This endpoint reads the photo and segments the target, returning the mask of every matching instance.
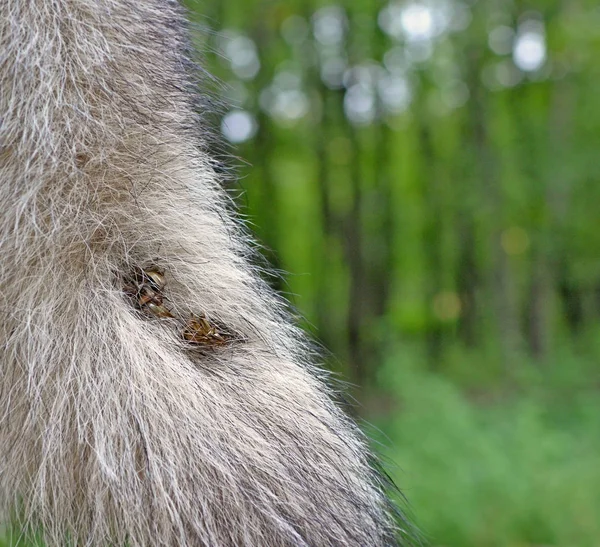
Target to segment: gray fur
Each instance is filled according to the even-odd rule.
[[[355,426],[338,410],[302,335],[288,322],[284,307],[261,280],[247,258],[252,248],[232,217],[198,126],[184,19],[177,3],[158,0],[0,0],[0,292],[2,309],[0,327],[0,502],[5,516],[12,512],[43,532],[48,545],[215,546],[373,546],[394,544],[397,530],[377,474],[371,468],[365,442]],[[124,276],[137,268],[159,268],[166,275],[165,300],[176,318],[157,318],[139,311],[123,293]],[[193,348],[181,335],[182,324],[190,314],[204,314],[236,335],[223,347]]]

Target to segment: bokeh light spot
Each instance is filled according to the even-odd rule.
[[[235,110],[226,114],[223,119],[221,125],[221,129],[222,133],[226,139],[233,143],[241,143],[250,139],[255,135],[258,128],[257,122],[252,114],[244,110]]]
[[[453,291],[442,291],[434,297],[432,306],[435,316],[442,321],[451,321],[455,320],[460,316],[461,310],[461,302],[457,293]]]
[[[515,43],[513,53],[513,59],[517,67],[523,71],[528,72],[533,72],[538,70],[544,65],[547,55],[545,37],[543,30],[543,26],[538,22],[531,24],[524,24],[520,30]]]
[[[523,254],[529,248],[530,242],[529,236],[525,230],[517,226],[506,228],[501,235],[501,245],[505,252],[510,255],[516,255]]]

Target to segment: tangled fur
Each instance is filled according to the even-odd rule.
[[[48,545],[213,546],[372,546],[396,544],[399,532],[362,436],[335,404],[305,340],[287,318],[284,306],[260,279],[248,258],[252,248],[233,218],[198,124],[198,103],[189,56],[185,20],[177,3],[165,0],[0,0],[0,291],[2,306],[0,333],[0,501],[4,516],[12,514],[41,530]],[[135,269],[156,268],[165,276],[164,297],[174,318],[142,314],[123,293],[124,279]],[[196,313],[237,334],[232,342],[198,352],[181,335],[181,322]]]

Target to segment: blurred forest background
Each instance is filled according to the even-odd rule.
[[[241,181],[231,183],[269,261],[286,274],[273,283],[293,301],[306,326],[331,354],[328,366],[352,383],[358,412],[366,419],[393,476],[405,493],[427,542],[439,546],[600,546],[600,146],[600,64],[600,4],[589,0],[391,0],[349,0],[332,3],[315,0],[203,0],[187,2],[200,28],[196,43],[224,105],[220,128],[241,161],[235,165]]]

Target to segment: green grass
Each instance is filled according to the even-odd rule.
[[[6,529],[0,528],[0,547],[44,547],[44,543],[39,535],[34,533],[27,536],[27,539],[17,527]]]
[[[600,545],[600,398],[591,373],[593,363],[574,359],[541,366],[521,362],[509,386],[484,393],[460,386],[460,378],[451,379],[409,366],[410,356],[391,360],[382,370],[380,379],[396,403],[395,409],[380,424],[387,437],[385,455],[398,466],[392,469],[393,478],[406,494],[418,524],[430,544],[448,547],[486,547],[537,546],[583,547]]]

